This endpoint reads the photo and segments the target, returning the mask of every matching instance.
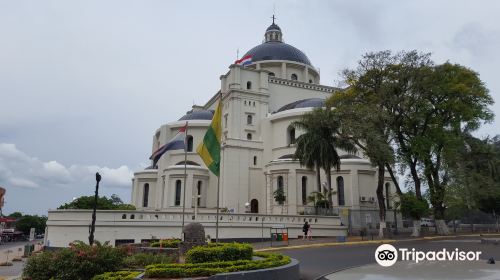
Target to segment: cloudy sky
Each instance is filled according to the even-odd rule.
[[[432,52],[435,62],[450,61],[468,66],[479,73],[496,101],[500,102],[498,71],[500,42],[500,4],[496,1],[291,1],[91,1],[0,0],[0,185],[7,189],[4,213],[18,212],[42,214],[77,196],[92,195],[96,170],[103,174],[101,193],[108,195],[116,193],[126,201],[130,200],[131,179],[133,172],[147,166],[153,132],[162,124],[179,118],[194,104],[203,104],[220,88],[219,76],[227,71],[229,64],[235,60],[237,48],[242,53],[261,42],[265,30],[270,23],[274,2],[278,23],[283,31],[285,41],[304,51],[320,71],[323,85],[337,85],[340,70],[354,66],[363,53],[388,49],[396,51],[416,49],[425,52]],[[485,126],[477,133],[481,136],[500,134],[500,121]],[[497,113],[500,104],[491,107]]]

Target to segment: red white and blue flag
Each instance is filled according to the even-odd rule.
[[[252,57],[251,55],[247,55],[240,59],[235,61],[235,65],[236,64],[240,65],[245,66],[252,63]]]
[[[161,147],[151,155],[150,160],[153,160],[153,167],[157,165],[156,164],[161,157],[164,153],[170,150],[176,150],[185,149],[185,145],[186,133],[188,123],[186,122],[185,126],[181,127],[178,132],[171,140]]]

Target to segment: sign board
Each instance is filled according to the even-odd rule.
[[[274,224],[276,225],[272,225],[271,228],[276,229],[282,229],[286,228],[284,224]]]
[[[365,218],[366,224],[371,224],[372,222],[372,218],[370,214],[365,214]]]
[[[31,228],[30,230],[29,241],[33,241],[35,238],[35,228]]]

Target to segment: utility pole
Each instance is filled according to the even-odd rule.
[[[93,208],[92,221],[90,229],[89,240],[89,245],[93,246],[94,240],[95,225],[96,217],[97,203],[98,199],[98,195],[99,183],[101,179],[101,175],[98,173],[96,173],[96,183],[95,192],[94,203]]]

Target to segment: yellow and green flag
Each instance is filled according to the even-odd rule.
[[[221,118],[222,112],[221,103],[220,99],[217,106],[211,123],[203,139],[202,143],[199,144],[197,148],[197,152],[200,156],[210,171],[212,171],[218,177],[220,173],[220,159],[221,137],[222,128],[221,125]]]

